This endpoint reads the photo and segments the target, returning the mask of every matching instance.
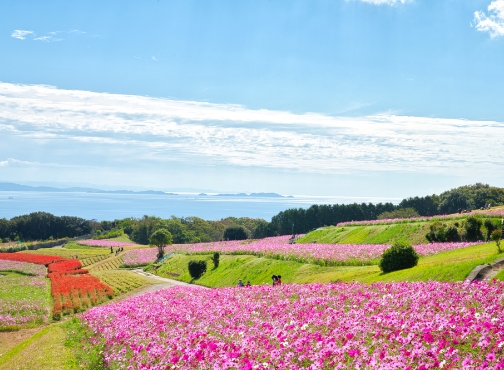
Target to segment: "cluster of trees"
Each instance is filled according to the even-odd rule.
[[[416,197],[404,199],[398,206],[398,208],[413,208],[422,216],[430,216],[442,214],[449,214],[458,212],[461,210],[465,210],[469,211],[482,208],[489,204],[493,206],[504,204],[504,188],[492,187],[487,184],[477,183],[476,184],[458,187],[444,192],[439,195],[434,194],[426,197]]]
[[[478,216],[471,216],[466,219],[454,221],[436,222],[430,225],[430,229],[426,236],[426,237],[429,242],[444,242],[467,241],[473,241],[484,240],[489,241],[494,239],[492,235],[495,231],[498,233],[502,233],[503,226],[500,218],[486,218]]]
[[[265,225],[269,224],[263,219],[241,218],[230,217],[216,221],[209,221],[196,217],[177,218],[173,216],[169,219],[164,219],[152,216],[145,216],[140,219],[130,218],[115,221],[110,225],[114,228],[121,229],[134,241],[141,244],[148,244],[150,236],[156,231],[160,229],[165,229],[171,233],[173,243],[178,244],[215,241],[234,238],[234,233],[229,234],[230,230],[234,230],[235,233],[239,231],[238,239],[245,239],[251,237],[255,237],[255,231],[259,225]],[[225,235],[227,229],[229,235]]]
[[[58,239],[68,237],[70,238],[91,233],[93,230],[92,222],[78,217],[66,216],[59,217],[45,212],[35,212],[27,215],[18,216],[8,220],[4,218],[0,219],[0,239],[4,242],[12,240],[30,241],[37,240],[45,240]]]
[[[412,197],[404,199],[397,205],[391,203],[363,204],[333,205],[314,205],[307,209],[289,209],[274,216],[270,223],[260,224],[254,232],[255,237],[304,233],[320,227],[334,225],[340,222],[373,220],[387,218],[402,218],[422,216],[430,216],[454,213],[464,210],[470,211],[484,207],[489,204],[493,206],[504,204],[504,188],[492,187],[486,184],[478,183],[474,185],[463,186],[444,192],[439,195],[435,194],[423,197]]]

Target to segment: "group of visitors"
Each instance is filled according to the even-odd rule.
[[[246,281],[248,282],[245,284],[243,282],[240,278],[237,284],[237,287],[250,287],[251,285],[250,281]]]
[[[118,247],[115,252],[116,257],[120,252],[121,252],[125,249],[122,247]],[[112,246],[110,248],[110,253],[114,253],[114,250]]]
[[[273,286],[278,286],[282,285],[281,275],[273,275],[272,278]],[[239,279],[239,280],[236,286],[239,287],[250,287],[251,285],[250,281],[247,281],[247,283],[245,285],[242,279]]]

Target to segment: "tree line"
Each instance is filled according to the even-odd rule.
[[[59,239],[67,237],[71,238],[91,233],[93,229],[92,222],[79,217],[67,216],[56,216],[46,212],[35,212],[28,214],[15,217],[9,220],[4,218],[0,219],[0,239],[4,242],[19,240],[23,241],[46,240]]]

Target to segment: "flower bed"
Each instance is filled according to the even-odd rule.
[[[292,260],[304,263],[315,263],[323,265],[351,265],[376,264],[382,253],[390,245],[364,244],[289,244],[290,236],[280,236],[245,242],[241,241],[233,241],[176,245],[164,248],[166,253],[174,252],[191,254],[198,253],[208,253],[219,252],[225,254],[249,254],[287,260]],[[415,250],[423,256],[480,244],[482,242],[464,243],[433,243],[414,246]],[[124,263],[132,265],[144,265],[155,262],[157,251],[154,247],[150,249],[136,250],[127,252],[124,257]]]
[[[144,266],[154,262],[157,258],[158,248],[144,248],[146,249],[141,249],[128,251],[124,254],[123,259],[123,265],[126,267],[131,267]],[[169,249],[171,248],[167,247]]]
[[[53,316],[57,319],[63,314],[78,312],[82,310],[112,298],[113,294],[113,290],[108,285],[104,284],[96,277],[88,274],[86,269],[84,274],[72,274],[67,272],[66,274],[54,273],[47,274],[51,281],[51,293],[54,301]]]
[[[114,304],[94,308],[82,315],[83,320],[94,333],[89,345],[104,343],[103,356],[108,368],[126,368],[133,363],[144,369],[178,368],[249,369],[394,369],[469,368],[502,369],[504,365],[504,323],[502,319],[504,283],[480,283],[476,284],[427,282],[403,283],[363,285],[359,283],[319,285],[286,285],[279,287],[260,286],[248,288],[203,289],[180,287],[150,293]]]
[[[51,263],[65,260],[67,259],[60,256],[38,255],[34,254],[18,253],[2,253],[0,256],[0,260],[5,260],[23,262],[38,264],[47,266]]]
[[[132,246],[136,246],[138,245],[134,243],[120,242],[108,240],[81,240],[77,242],[77,244],[82,245],[88,246],[103,247],[119,247]]]
[[[53,299],[53,317],[57,319],[63,314],[82,311],[80,310],[105,301],[113,296],[113,290],[107,285],[100,282],[98,278],[88,274],[88,270],[83,269],[79,260],[71,260],[61,257],[31,254],[13,253],[4,253],[0,255],[0,260],[7,261],[24,261],[47,266],[49,272],[47,276],[51,282],[51,292]]]
[[[49,281],[42,276],[0,276],[0,330],[14,330],[29,325],[35,325],[47,322],[50,312],[50,302],[48,294],[48,289]],[[39,272],[31,269],[23,271],[33,273]],[[42,267],[45,276],[45,268],[42,266],[36,267]],[[16,266],[17,270],[22,266]],[[0,261],[1,266],[4,261]],[[30,265],[25,263],[24,265]]]
[[[45,276],[47,272],[44,266],[32,263],[12,261],[8,260],[0,260],[0,271],[8,271],[19,272],[26,275],[41,276]]]
[[[478,215],[491,218],[500,218],[504,216],[504,208],[499,210],[489,210],[491,211],[476,210],[471,212],[460,214],[439,215],[431,216],[427,216],[404,218],[374,220],[354,221],[341,222],[335,225],[339,227],[346,226],[361,226],[384,225],[400,223],[406,223],[424,221],[440,221],[454,219],[459,219],[466,218],[469,216]]]

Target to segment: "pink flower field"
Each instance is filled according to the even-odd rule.
[[[497,210],[477,210],[470,212],[462,214],[437,215],[435,216],[427,216],[404,218],[387,219],[375,220],[353,221],[341,222],[335,225],[339,227],[344,226],[361,226],[382,225],[398,223],[402,223],[424,221],[438,221],[453,219],[466,218],[467,216],[478,215],[492,217],[500,217],[504,216],[504,209],[499,209]]]
[[[294,261],[334,265],[351,265],[374,264],[389,245],[363,244],[288,244],[289,236],[280,236],[245,242],[241,241],[233,241],[206,243],[188,244],[168,246],[165,249],[166,253],[176,252],[181,253],[211,253],[217,251],[224,254],[250,254]],[[124,257],[124,264],[129,266],[144,265],[154,262],[157,254],[157,248],[128,251]],[[480,244],[482,242],[465,243],[452,243],[433,243],[414,246],[415,250],[423,256]]]
[[[144,249],[140,249],[128,251],[124,254],[123,259],[123,265],[128,267],[143,266],[152,263],[156,260],[158,251],[157,248],[148,248]]]
[[[429,282],[364,285],[356,283],[320,285],[286,285],[279,287],[259,286],[248,288],[228,288],[208,289],[180,287],[149,293],[114,304],[93,308],[82,315],[83,322],[89,326],[94,334],[90,345],[104,343],[104,357],[107,367],[117,369],[317,369],[504,369],[504,363],[504,283],[449,283]]]
[[[100,247],[118,247],[133,246],[137,246],[137,244],[133,243],[124,242],[120,242],[108,240],[93,240],[89,239],[91,240],[81,240],[77,242],[78,244],[82,245]]]
[[[0,329],[5,328],[22,326],[28,324],[39,324],[47,321],[50,313],[49,298],[48,294],[49,288],[49,280],[41,276],[30,276],[20,277],[0,276]],[[17,298],[20,296],[26,298]],[[45,272],[45,267],[42,266]]]
[[[0,260],[0,271],[14,271],[19,272],[30,275],[39,276],[45,276],[47,273],[47,268],[43,265],[38,264],[21,262],[5,260]]]

